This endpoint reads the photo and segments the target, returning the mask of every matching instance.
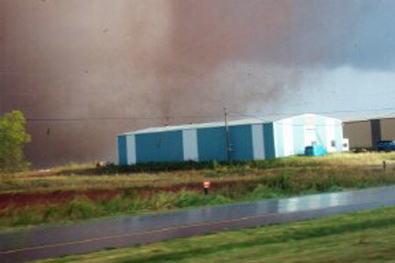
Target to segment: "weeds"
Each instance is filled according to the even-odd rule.
[[[39,211],[38,211],[34,209],[28,209],[24,211],[22,212],[24,213],[19,213],[14,217],[12,221],[12,225],[17,226],[28,225],[39,221],[40,217]]]
[[[100,209],[101,207],[87,200],[73,200],[73,201],[66,204],[63,211],[64,215],[63,216],[67,218],[72,220],[81,219],[87,219],[99,214],[100,214]]]
[[[0,182],[0,190],[5,191],[17,190],[22,192],[37,191],[53,192],[60,189],[76,189],[80,196],[84,196],[79,191],[89,189],[119,189],[119,194],[105,200],[97,200],[81,197],[62,203],[35,204],[28,207],[17,207],[11,204],[0,210],[0,227],[58,222],[68,220],[78,220],[113,215],[128,214],[211,205],[215,205],[242,201],[284,197],[315,193],[339,191],[343,189],[368,187],[395,184],[395,168],[390,166],[384,172],[380,166],[383,160],[395,160],[395,153],[369,154],[352,154],[332,155],[318,158],[294,157],[265,161],[254,161],[223,163],[217,162],[197,163],[145,164],[129,167],[110,167],[114,173],[121,173],[123,168],[127,171],[151,171],[143,174],[135,173],[128,175],[89,175],[85,176],[60,174],[37,178],[23,177],[16,175],[5,175]],[[212,184],[209,195],[204,195],[200,188],[186,189],[192,183],[199,188],[201,181],[209,177]],[[68,165],[67,169],[78,175],[78,165]],[[142,186],[147,192],[138,192]],[[162,170],[175,171],[170,173]]]
[[[348,170],[333,170],[325,168],[307,170],[302,174],[296,169],[285,170],[279,174],[272,174],[261,177],[258,182],[253,185],[242,182],[211,191],[208,196],[200,192],[183,189],[177,192],[151,192],[146,196],[137,196],[132,189],[125,190],[123,194],[109,200],[94,201],[82,198],[75,199],[62,205],[35,206],[24,209],[16,209],[8,208],[1,211],[2,226],[11,226],[35,224],[46,222],[54,222],[68,220],[79,220],[104,216],[122,214],[134,214],[143,212],[175,209],[211,205],[216,205],[249,200],[256,200],[286,197],[310,193],[337,191],[346,188],[357,188],[395,183],[394,174],[385,172],[372,176],[365,174],[353,174]]]

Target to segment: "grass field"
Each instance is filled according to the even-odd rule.
[[[141,187],[145,186],[156,187],[200,182],[205,179],[210,179],[214,182],[220,181],[257,179],[264,175],[277,175],[288,171],[291,175],[295,174],[320,172],[337,173],[359,173],[370,174],[381,170],[383,160],[389,161],[389,170],[394,171],[395,153],[366,153],[364,154],[338,154],[322,157],[306,157],[298,156],[265,161],[240,162],[231,164],[220,164],[216,162],[201,164],[152,164],[136,166],[129,169],[125,168],[116,168],[107,170],[103,168],[96,169],[93,164],[82,165],[72,164],[63,167],[55,168],[45,171],[34,171],[18,174],[1,174],[0,193],[24,192],[35,192],[98,189],[114,189],[132,187]]]
[[[11,227],[80,220],[125,214],[134,214],[209,205],[214,205],[244,201],[293,196],[315,193],[338,191],[345,189],[387,185],[395,184],[395,153],[366,153],[364,154],[337,154],[324,157],[292,157],[267,161],[245,162],[222,164],[216,162],[204,163],[153,164],[124,167],[114,166],[96,169],[93,165],[71,165],[44,171],[35,171],[19,174],[2,174],[0,181],[0,230]],[[208,196],[202,194],[202,181],[209,179],[213,184]],[[382,163],[385,159],[388,169],[383,170]]]
[[[42,261],[47,263],[52,262],[104,262],[123,263],[188,262],[192,263],[205,262],[236,262],[240,263],[247,262],[393,262],[395,258],[395,207],[390,207],[367,212],[362,212],[281,225],[274,225],[239,231],[226,232],[184,239],[179,239],[128,248],[105,250],[100,252],[79,256],[71,256],[58,259],[53,259]]]

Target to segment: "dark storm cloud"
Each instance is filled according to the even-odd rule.
[[[395,35],[390,25],[394,23],[394,18],[393,13],[395,9],[395,2],[391,1],[363,1],[359,0],[349,1],[298,1],[298,6],[294,8],[294,21],[292,41],[297,49],[293,51],[292,55],[297,63],[309,66],[312,65],[320,65],[333,68],[344,66],[349,66],[354,68],[386,70],[392,70],[394,65],[393,63],[395,56],[393,45],[395,40]]]
[[[280,28],[270,23],[255,23],[246,28],[252,30],[255,35],[254,41],[246,41],[244,49],[247,53],[250,49],[250,59],[254,59],[262,63],[279,65],[287,67],[316,67],[335,68],[345,66],[364,69],[392,70],[394,66],[395,52],[394,53],[395,34],[391,26],[395,21],[393,14],[395,7],[395,1],[367,1],[359,0],[349,1],[335,0],[331,1],[321,0],[314,1],[308,0],[298,1],[276,1],[282,5],[287,2],[290,9],[286,27]],[[273,21],[283,19],[280,13]],[[275,41],[276,49],[272,49],[272,41]],[[278,10],[272,10],[274,14],[278,14]]]

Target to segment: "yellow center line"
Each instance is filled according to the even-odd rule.
[[[206,222],[194,224],[170,227],[147,231],[134,233],[122,234],[108,236],[86,239],[77,241],[73,241],[61,243],[53,244],[38,246],[28,247],[0,252],[0,255],[10,254],[13,253],[31,250],[38,250],[47,248],[51,248],[64,246],[71,245],[87,243],[97,241],[133,236],[149,234],[164,232],[173,230],[177,230],[196,227],[203,226],[218,225],[216,224],[235,222],[253,219],[260,218],[268,217],[282,214],[267,214],[265,215],[245,217],[236,219],[222,220],[214,222]]]
[[[34,250],[40,250],[48,248],[60,247],[64,246],[73,245],[105,240],[134,236],[164,232],[173,230],[177,230],[196,227],[203,226],[207,226],[216,225],[224,223],[238,222],[248,220],[268,217],[280,215],[286,215],[290,213],[272,213],[268,214],[255,216],[251,216],[234,219],[221,220],[213,222],[205,222],[187,225],[177,226],[158,229],[141,232],[113,235],[74,241],[38,246],[27,247],[5,251],[0,251],[0,255],[5,255],[20,252]],[[363,205],[370,204],[378,202],[370,202],[366,203],[358,203],[340,206],[329,207],[309,210],[301,211],[297,212],[312,212],[326,209],[331,208],[337,208],[346,206],[359,205]]]

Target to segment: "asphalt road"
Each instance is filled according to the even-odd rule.
[[[20,231],[0,234],[0,262],[16,262],[92,252],[107,248],[121,247],[147,243],[173,238],[186,237],[208,233],[268,224],[290,222],[331,215],[372,209],[386,206],[395,205],[395,187],[382,187],[363,190],[326,194],[314,195],[293,198],[244,203],[235,205],[208,207],[184,211],[149,215],[124,217],[60,226],[42,227]]]

